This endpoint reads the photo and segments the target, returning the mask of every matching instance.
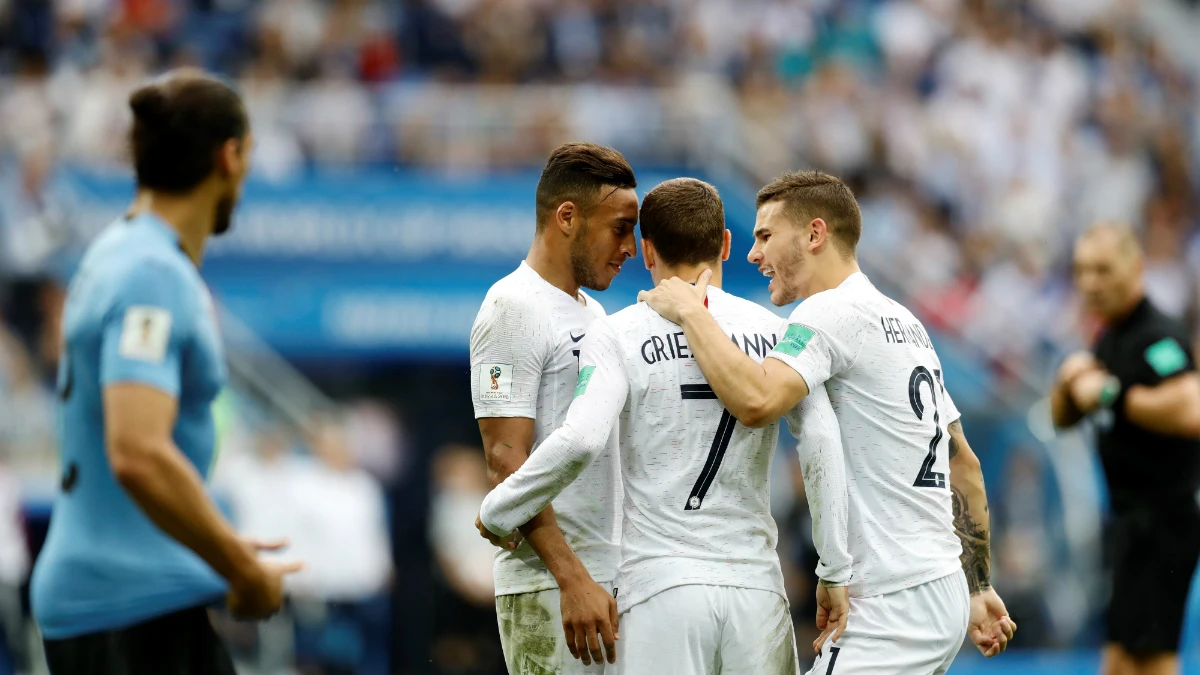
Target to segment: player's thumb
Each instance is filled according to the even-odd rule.
[[[638,292],[637,301],[642,302],[648,301],[650,291],[646,290],[643,290]]]
[[[614,639],[619,640],[619,619],[618,606],[614,597],[610,601],[610,618]]]
[[[695,285],[699,296],[701,297],[705,297],[707,293],[707,287],[713,274],[711,269],[705,269],[700,274]]]

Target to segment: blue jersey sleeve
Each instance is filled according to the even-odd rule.
[[[146,261],[130,271],[118,283],[111,305],[104,317],[101,333],[100,366],[101,387],[124,381],[147,385],[179,398],[183,352],[190,340],[193,324],[190,298],[192,286],[180,271],[166,262]]]

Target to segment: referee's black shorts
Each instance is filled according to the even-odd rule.
[[[152,619],[123,629],[87,634],[65,639],[44,641],[47,661],[51,675],[236,675],[232,660],[213,628],[204,607],[195,607]]]
[[[1130,654],[1141,655],[1178,651],[1188,593],[1200,553],[1200,510],[1192,499],[1183,504],[1168,508],[1143,506],[1116,513],[1109,525],[1107,540],[1112,577],[1112,593],[1107,618],[1108,642],[1120,645]]]

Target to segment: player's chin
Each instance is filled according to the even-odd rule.
[[[596,286],[593,290],[601,291],[606,290],[611,284],[615,278],[620,272],[621,267],[613,263],[607,263],[596,273]]]
[[[770,290],[770,301],[776,306],[781,306],[788,305],[796,299],[794,298],[790,298],[788,293],[782,289],[774,288]]]

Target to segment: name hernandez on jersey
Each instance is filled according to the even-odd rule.
[[[580,292],[582,303],[549,283],[523,261],[518,269],[491,287],[472,328],[470,344],[472,398],[476,417],[521,417],[534,419],[535,435],[531,456],[536,456],[542,443],[564,422],[577,381],[580,345],[592,321],[605,315],[597,301]],[[559,527],[590,575],[600,583],[614,580],[618,559],[620,491],[615,438],[611,446],[603,447],[588,465],[580,469],[584,479],[557,495],[553,502]],[[496,596],[556,589],[556,582],[533,549],[525,541],[513,551],[497,549],[494,567]]]
[[[905,308],[882,295],[861,272],[851,275],[839,287],[811,296],[792,312],[786,332],[769,356],[789,365],[804,378],[810,389],[825,384],[839,423],[848,476],[850,552],[855,563],[851,594],[860,597],[894,592],[945,576],[959,570],[961,547],[954,530],[949,481],[948,426],[960,416],[942,381],[941,363],[921,322]]]
[[[483,523],[496,534],[506,534],[529,519],[580,473],[619,423],[625,499],[621,564],[618,581],[622,611],[670,587],[691,584],[730,585],[784,593],[776,550],[777,530],[769,511],[769,471],[777,440],[778,424],[757,430],[741,426],[721,405],[690,354],[683,332],[642,303],[594,323],[583,343],[576,397],[563,424],[531,459],[488,495],[480,512]],[[813,520],[826,577],[844,584],[850,579],[851,562],[845,537],[847,509],[844,465],[836,422],[824,390],[819,388],[788,421],[808,430],[809,441],[801,452],[810,499],[822,506]],[[709,287],[709,309],[734,342],[760,361],[777,342],[784,323],[764,308]]]

